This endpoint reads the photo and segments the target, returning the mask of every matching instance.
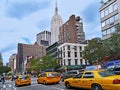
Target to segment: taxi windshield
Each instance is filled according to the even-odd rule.
[[[49,73],[48,76],[50,77],[54,77],[59,75],[56,73]]]
[[[27,79],[29,77],[25,76],[20,76],[20,79]]]
[[[108,71],[100,71],[98,72],[100,76],[104,77],[116,75],[114,72]]]

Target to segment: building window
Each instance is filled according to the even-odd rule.
[[[107,34],[111,34],[111,30],[110,32],[111,29],[108,29],[107,32]]]
[[[69,45],[67,46],[68,50],[70,50],[70,46]]]
[[[63,63],[61,59],[61,66],[63,66]]]
[[[65,58],[64,60],[64,65],[66,65]]]
[[[78,59],[75,59],[75,65],[78,65]]]
[[[69,50],[68,53],[68,57],[72,57],[71,56],[70,54],[71,54]]]
[[[114,17],[113,15],[110,19],[110,23],[114,22]]]
[[[119,17],[117,13],[114,17],[116,18],[114,18],[115,20],[115,21],[119,19]]]
[[[63,46],[63,50],[65,50],[65,46]]]
[[[111,4],[109,7],[109,13],[113,12],[113,8]]]
[[[114,3],[112,4],[108,7],[107,7],[103,10],[100,12],[101,18],[105,17],[106,16],[114,11],[118,9],[118,7],[117,3]]]
[[[113,5],[113,9],[114,11],[118,9],[117,3],[116,3]]]
[[[108,9],[108,8],[103,12],[105,12],[105,16],[107,16],[109,14]]]
[[[68,65],[71,65],[71,59],[68,59]]]
[[[104,20],[101,24],[102,28],[103,27],[105,26],[105,22]]]
[[[80,45],[80,51],[82,51],[82,47]]]
[[[87,60],[85,60],[85,65],[87,65]]]
[[[77,52],[74,52],[75,57],[77,57]]]
[[[80,57],[82,57],[82,52],[80,52]]]
[[[83,60],[81,58],[80,60],[80,64],[82,65],[83,64]]]
[[[104,16],[104,11],[99,12],[101,13],[101,18],[105,17]]]
[[[74,50],[77,50],[77,48],[78,47],[74,46]]]
[[[115,31],[115,27],[111,27],[111,33],[114,33]]]
[[[65,59],[65,52],[63,52],[64,57]]]

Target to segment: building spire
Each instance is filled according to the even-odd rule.
[[[57,4],[57,0],[56,1],[56,5],[55,10],[55,14],[58,14],[58,9]]]

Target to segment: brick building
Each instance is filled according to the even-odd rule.
[[[83,23],[81,21],[82,19],[78,16],[79,17],[75,17],[75,15],[71,15],[73,16],[70,16],[69,20],[60,27],[59,42],[59,44],[62,44],[66,42],[69,43],[83,43],[81,42],[85,41],[85,36],[83,30]]]
[[[18,72],[23,72],[25,70],[24,65],[24,61],[26,61],[27,57],[30,56],[31,56],[35,59],[43,57],[45,54],[46,56],[46,46],[40,46],[36,43],[33,45],[23,44],[19,43],[18,46],[18,57],[17,55],[18,59],[18,66],[17,64],[18,68]]]

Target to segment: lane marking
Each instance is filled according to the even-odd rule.
[[[15,90],[17,90],[17,88],[15,87],[11,87]]]
[[[3,85],[3,88],[6,88],[6,85]]]
[[[60,90],[66,90],[64,89],[58,88],[56,87],[52,87],[52,88]]]

